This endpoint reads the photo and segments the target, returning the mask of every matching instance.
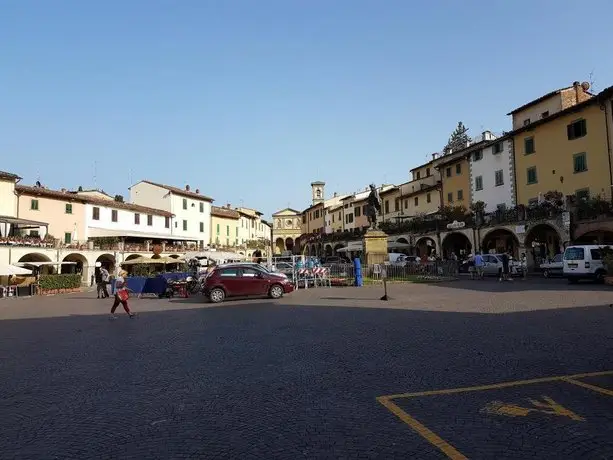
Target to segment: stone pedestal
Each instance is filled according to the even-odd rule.
[[[368,229],[363,238],[364,261],[366,265],[381,264],[388,261],[388,236],[384,231]]]

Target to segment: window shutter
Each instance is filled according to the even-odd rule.
[[[568,125],[567,126],[567,136],[569,140],[573,139],[573,126],[574,125],[570,124]]]

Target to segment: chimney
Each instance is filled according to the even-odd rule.
[[[231,204],[229,203],[226,204],[227,209],[231,209]]]
[[[61,191],[62,193],[66,193],[66,189],[64,188],[62,188]]]
[[[338,193],[336,192],[334,192],[333,195],[334,198],[338,197]]]
[[[573,84],[574,89],[575,93],[575,104],[578,104],[581,100],[581,95],[582,89],[579,81],[574,81]]]
[[[195,191],[196,194],[200,194],[200,189],[197,188]]]
[[[190,191],[190,186],[188,185],[186,185],[185,188],[186,191]]]

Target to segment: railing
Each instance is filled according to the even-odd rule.
[[[65,243],[58,240],[42,240],[35,238],[9,237],[11,238],[0,238],[0,247],[25,247],[51,249],[63,249],[80,251],[93,250],[130,252],[150,252],[152,245],[150,245],[148,250],[146,244],[128,243],[123,244],[119,243],[105,243],[99,244],[95,242],[92,244],[87,241],[74,241],[70,243]],[[198,250],[197,244],[187,245],[176,245],[166,244],[164,252],[178,253]]]
[[[458,266],[457,262],[449,261],[433,261],[435,262],[415,263],[410,263],[403,265],[386,264],[382,265],[365,265],[361,267],[364,284],[382,282],[384,277],[387,281],[408,282],[418,282],[451,280],[456,279],[458,275]],[[353,264],[333,264],[329,267],[329,277],[332,285],[340,286],[353,285],[355,278],[355,270]]]

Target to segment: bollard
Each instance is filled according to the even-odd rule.
[[[361,262],[359,258],[355,258],[354,261],[354,271],[355,273],[354,286],[358,287],[362,287],[363,285],[363,280],[361,268]]]

